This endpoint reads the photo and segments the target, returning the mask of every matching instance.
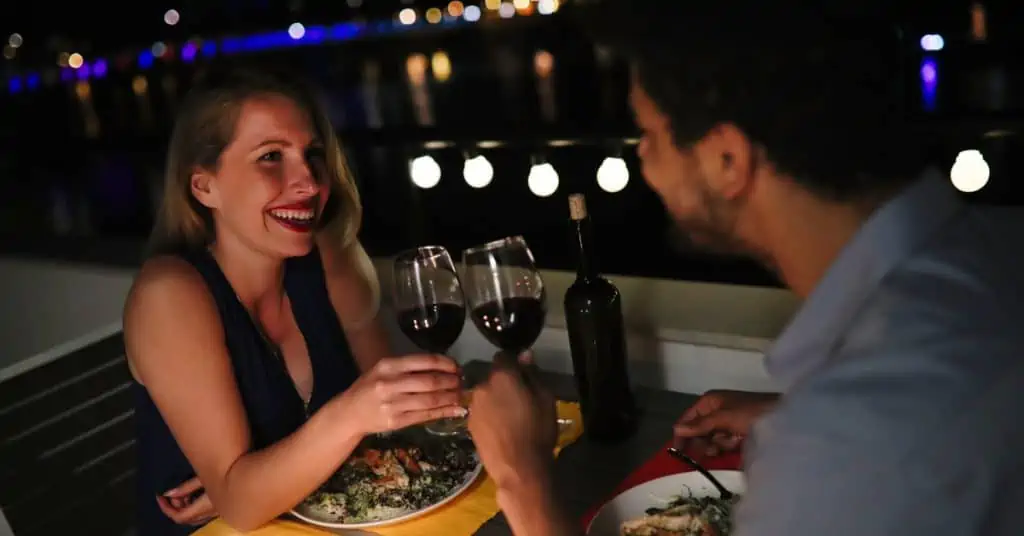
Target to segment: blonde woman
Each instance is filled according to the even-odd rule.
[[[163,203],[152,239],[152,255],[144,264],[127,299],[124,320],[127,354],[136,382],[136,415],[139,425],[139,533],[154,536],[191,533],[216,514],[240,531],[258,528],[298,503],[336,470],[363,436],[445,417],[464,415],[457,394],[456,364],[443,356],[419,355],[392,358],[376,317],[379,289],[371,263],[356,238],[361,215],[360,201],[330,123],[309,90],[287,75],[230,66],[198,80],[181,110],[170,144]]]

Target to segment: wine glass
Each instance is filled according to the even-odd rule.
[[[463,255],[465,290],[472,320],[483,336],[514,361],[518,354],[530,348],[539,336],[544,326],[546,314],[546,296],[543,282],[527,243],[521,236],[505,238],[466,250]]]
[[[440,246],[424,246],[399,253],[395,258],[393,271],[394,301],[399,328],[418,348],[429,353],[445,354],[458,339],[465,323],[465,302],[461,284],[452,260],[447,250]],[[465,419],[442,419],[425,425],[426,431],[440,435],[449,435],[464,427]]]

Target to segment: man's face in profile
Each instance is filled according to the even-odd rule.
[[[688,147],[681,148],[674,139],[669,119],[641,86],[634,75],[630,98],[636,122],[643,134],[637,150],[642,166],[642,173],[649,186],[658,194],[670,215],[684,236],[700,248],[723,253],[747,253],[734,235],[735,213],[728,200],[717,194],[710,179],[720,166],[721,154],[707,155],[701,146],[702,140]]]

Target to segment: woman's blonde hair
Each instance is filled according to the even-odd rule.
[[[324,145],[330,193],[317,232],[325,234],[339,248],[353,251],[359,267],[379,296],[376,274],[367,272],[364,252],[357,240],[362,214],[362,207],[357,188],[338,139],[324,107],[313,88],[294,73],[274,68],[258,67],[235,63],[215,66],[198,76],[181,107],[173,129],[168,150],[162,201],[149,242],[150,255],[175,254],[207,246],[215,239],[212,212],[196,200],[191,191],[191,177],[198,170],[217,171],[221,154],[234,138],[235,127],[244,103],[253,98],[277,96],[289,99],[307,114],[317,139]]]

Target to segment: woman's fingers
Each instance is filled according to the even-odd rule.
[[[461,407],[462,398],[460,390],[456,389],[449,389],[451,390],[428,392],[429,393],[408,393],[397,396],[387,404],[386,411],[396,414],[424,411],[450,407]]]
[[[424,393],[444,391],[458,389],[460,385],[460,379],[458,375],[449,373],[427,372],[416,372],[414,373],[404,374],[384,380],[383,387],[385,398],[396,398],[408,393]]]
[[[409,411],[397,414],[392,421],[395,424],[395,428],[402,428],[415,425],[446,418],[460,418],[465,417],[467,413],[466,409],[460,406],[446,406],[429,409]]]

